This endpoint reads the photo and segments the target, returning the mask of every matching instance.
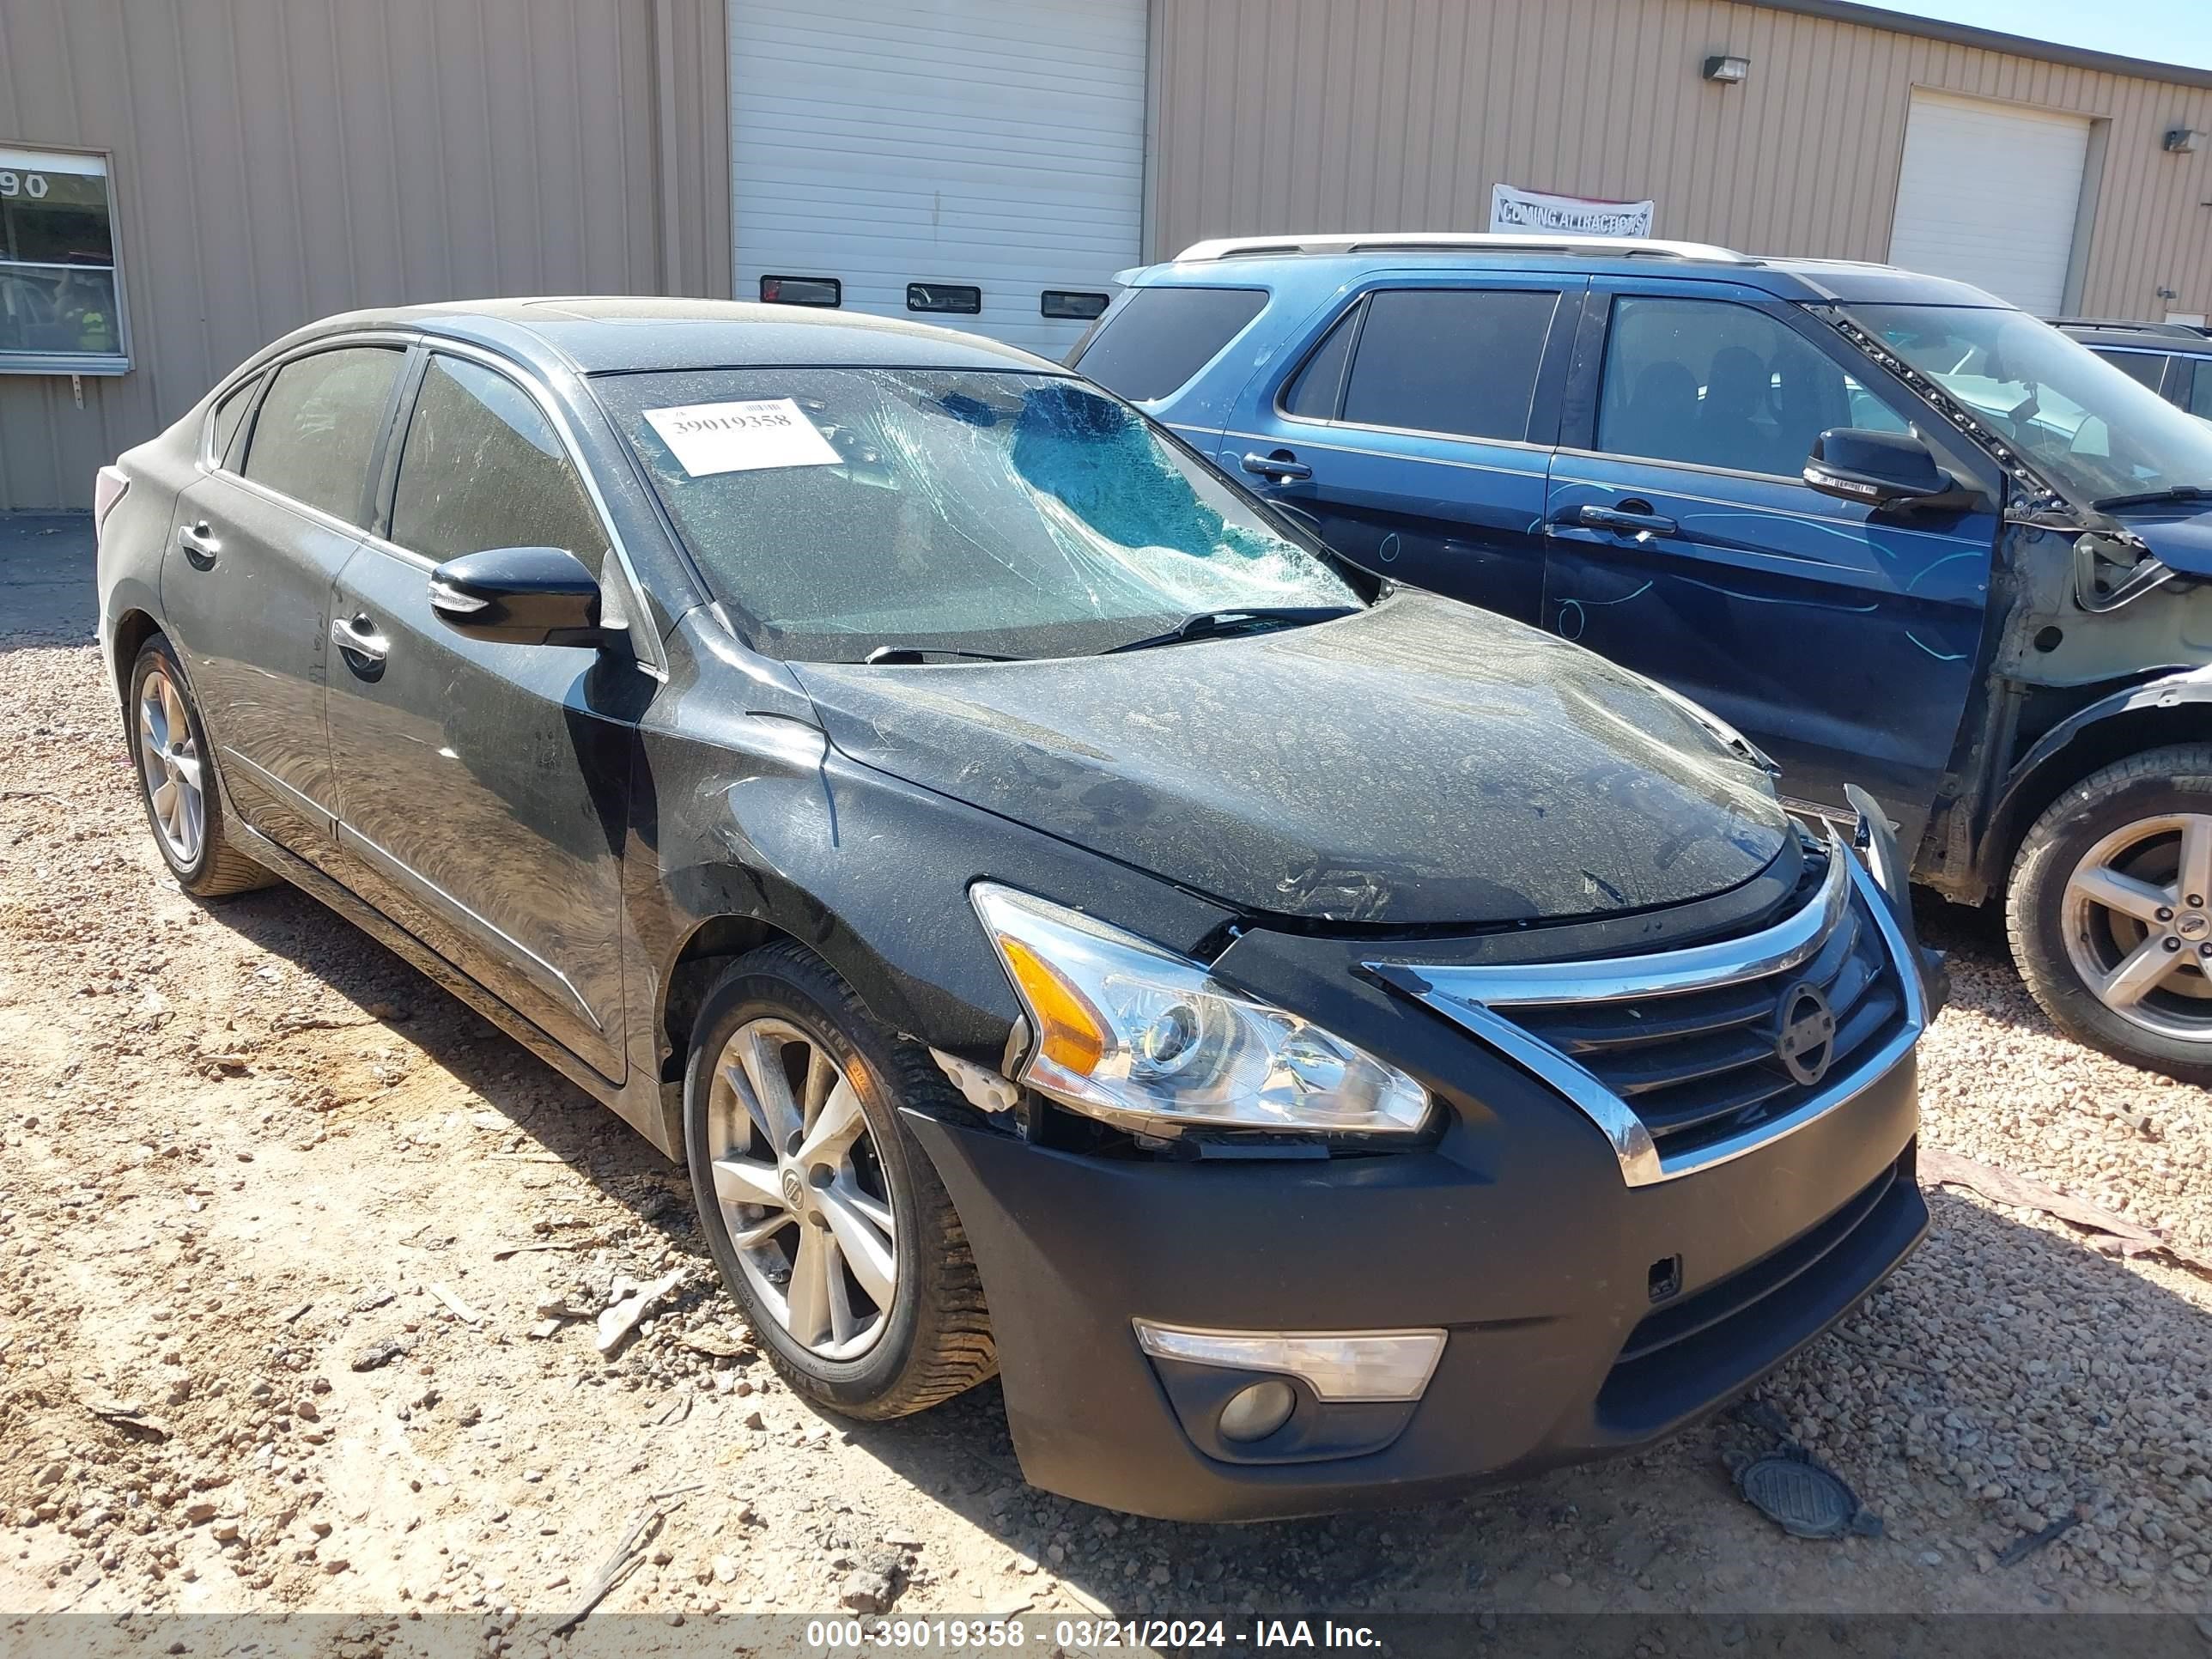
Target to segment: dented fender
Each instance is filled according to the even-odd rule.
[[[808,701],[777,665],[745,660],[702,638],[690,653],[692,677],[667,689],[641,730],[629,899],[641,979],[631,1006],[655,1012],[634,1023],[632,1061],[664,1078],[673,1068],[665,1028],[666,999],[674,967],[701,928],[720,919],[755,922],[805,944],[845,978],[882,1026],[936,1048],[996,1067],[1019,1006],[965,895],[971,882],[987,877],[1106,917],[1141,918],[1148,933],[1171,949],[1193,950],[1234,919],[1227,909],[996,815],[872,770],[830,745]]]
[[[2164,673],[2093,702],[2055,725],[2028,748],[2008,775],[1979,842],[1978,860],[1985,880],[2000,884],[2005,872],[1996,866],[2008,855],[2029,822],[2055,793],[2046,787],[2055,767],[2069,783],[2083,769],[2067,761],[2066,755],[2115,720],[2132,719],[2160,710],[2203,709],[2203,731],[2212,733],[2212,665]]]

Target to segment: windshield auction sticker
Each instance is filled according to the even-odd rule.
[[[842,464],[843,459],[790,398],[726,402],[648,410],[644,416],[689,476],[701,477],[740,471]]]

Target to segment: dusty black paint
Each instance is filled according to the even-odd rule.
[[[1787,830],[1764,778],[1648,684],[1556,638],[1409,590],[1334,623],[1139,653],[1022,664],[887,669],[805,664],[797,669],[837,748],[869,765],[1206,893],[1239,911],[1320,921],[1415,925],[1559,920],[1678,904],[1746,882],[1775,860]]]
[[[1829,1260],[1818,1285],[1608,1415],[1601,1396],[1656,1257],[1680,1255],[1692,1295],[1805,1232],[1905,1152],[1915,1118],[1910,1060],[1805,1132],[1680,1182],[1632,1191],[1589,1119],[1462,1030],[1361,975],[1359,945],[1391,933],[1406,958],[1617,952],[1731,933],[1769,918],[1796,883],[1801,854],[1765,778],[1677,702],[1559,640],[1410,592],[1335,624],[1099,658],[983,666],[797,666],[750,651],[704,591],[595,404],[582,370],[787,360],[1051,367],[934,331],[639,301],[618,325],[597,304],[432,308],[321,324],[300,341],[370,329],[410,345],[409,386],[439,343],[480,347],[562,411],[643,592],[620,585],[629,624],[594,646],[488,644],[431,614],[427,562],[321,522],[322,584],[280,616],[210,571],[169,557],[179,514],[218,515],[236,485],[198,453],[203,408],[121,462],[134,483],[102,538],[102,630],[112,646],[152,622],[175,633],[185,663],[252,686],[256,710],[332,723],[328,747],[239,753],[240,702],[208,703],[216,782],[253,855],[362,924],[679,1156],[669,989],[687,947],[790,936],[821,954],[890,1030],[995,1067],[1018,1009],[966,894],[984,876],[1101,915],[1184,953],[1219,954],[1218,971],[1404,1067],[1441,1103],[1431,1131],[1399,1153],[1265,1162],[1177,1160],[1060,1150],[956,1109],[915,1125],[966,1218],[992,1305],[1018,1445],[1033,1479],[1100,1501],[1193,1516],[1277,1513],[1407,1494],[1639,1443],[1741,1387],[1853,1304],[1917,1237],[1917,1195]],[[1182,1439],[1131,1338],[1137,1315],[1216,1326],[1463,1325],[1430,1399],[1384,1452],[1231,1480]],[[320,644],[336,611],[390,643],[375,671]],[[284,504],[257,497],[252,518],[269,561],[285,557]],[[1430,1261],[1439,1271],[1389,1276],[1377,1304],[1371,1260]]]

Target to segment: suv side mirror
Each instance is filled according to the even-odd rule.
[[[1843,500],[1878,507],[1905,506],[1961,507],[1969,497],[1917,436],[1875,430],[1845,428],[1826,430],[1815,441],[1802,474],[1804,483],[1817,491]]]
[[[451,629],[479,639],[511,643],[599,647],[610,635],[601,623],[601,592],[597,579],[572,552],[552,547],[520,547],[488,550],[455,558],[436,567],[428,579],[431,611]]]

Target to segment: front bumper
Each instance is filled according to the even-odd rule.
[[[1432,1151],[1278,1163],[1120,1161],[1061,1153],[969,1124],[909,1115],[963,1218],[992,1310],[1010,1425],[1025,1476],[1036,1485],[1090,1503],[1164,1518],[1214,1521],[1273,1517],[1419,1501],[1650,1443],[1733,1398],[1848,1311],[1916,1246],[1928,1222],[1913,1171],[1917,1073],[1910,1051],[1832,1111],[1748,1154],[1680,1180],[1624,1189],[1612,1152],[1533,1079],[1501,1078]],[[1209,1379],[1145,1356],[1132,1322],[1191,1329],[1312,1332],[1443,1328],[1448,1340],[1428,1387],[1411,1409],[1351,1426],[1349,1443],[1381,1443],[1350,1455],[1331,1449],[1326,1432],[1290,1461],[1272,1461],[1210,1438],[1194,1418],[1241,1376]],[[1519,1126],[1508,1136],[1480,1133],[1492,1115]],[[1665,1268],[1679,1289],[1656,1301]]]

